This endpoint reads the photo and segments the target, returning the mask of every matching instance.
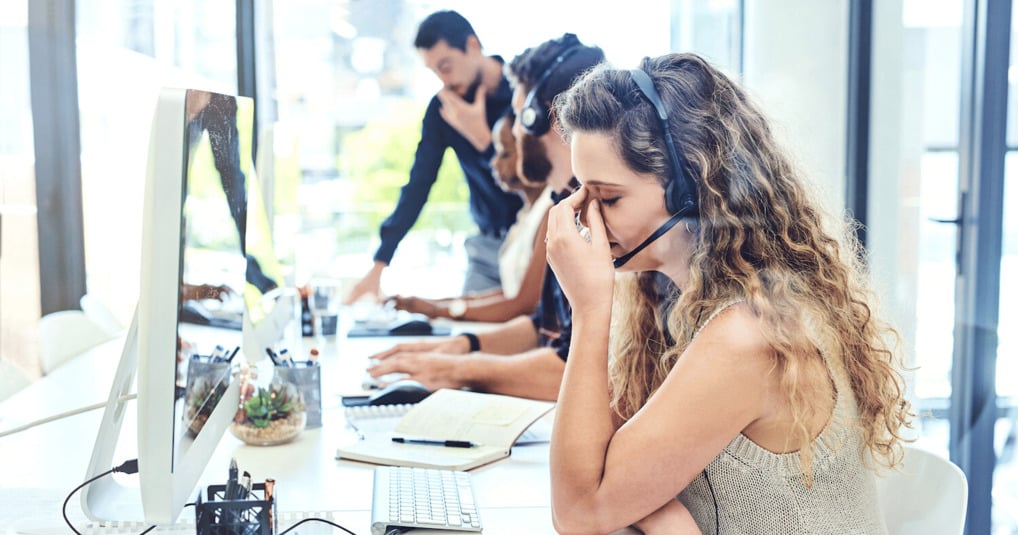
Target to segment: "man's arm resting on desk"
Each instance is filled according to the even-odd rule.
[[[457,382],[473,390],[544,400],[556,400],[564,371],[565,363],[552,348],[537,348],[526,352],[514,355],[494,355],[482,353],[475,353],[462,358],[455,371]]]
[[[429,352],[404,352],[389,356],[367,370],[371,376],[379,377],[392,373],[403,373],[432,390],[443,388],[470,388],[479,391],[539,399],[556,400],[565,365],[555,351],[549,348],[538,348],[514,355],[495,355],[479,352],[466,355]]]
[[[494,330],[477,333],[480,351],[484,353],[498,355],[511,355],[523,353],[537,347],[538,338],[532,322],[528,316],[520,316],[506,322],[500,327]]]

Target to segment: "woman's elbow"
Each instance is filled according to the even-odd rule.
[[[614,530],[605,528],[599,520],[598,515],[591,511],[578,508],[573,508],[568,511],[561,510],[561,508],[553,506],[552,511],[552,521],[554,529],[561,535],[588,535],[604,533],[608,533]]]

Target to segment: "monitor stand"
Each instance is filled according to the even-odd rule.
[[[90,479],[114,467],[113,458],[120,434],[128,401],[134,385],[137,368],[138,346],[137,332],[138,316],[136,311],[126,337],[120,361],[112,385],[85,478]],[[91,520],[144,521],[140,488],[125,485],[109,474],[84,487],[81,494],[81,505],[84,512]]]

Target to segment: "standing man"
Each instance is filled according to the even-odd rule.
[[[494,330],[476,334],[467,333],[437,341],[400,344],[373,357],[380,362],[367,370],[374,378],[391,373],[404,373],[433,390],[441,388],[462,388],[532,398],[553,400],[557,398],[571,339],[571,309],[551,268],[546,269],[540,300],[535,314],[515,317]],[[554,97],[568,89],[579,76],[605,59],[599,47],[583,45],[572,33],[525,50],[511,62],[510,69],[516,87],[512,105],[517,117],[515,131],[522,177],[529,182],[547,184],[551,189],[553,202],[557,203],[580,187],[573,174],[569,144],[564,142],[557,128],[557,119],[551,110]]]
[[[495,122],[509,108],[512,92],[504,75],[502,57],[483,55],[480,42],[469,22],[456,11],[439,11],[429,16],[420,24],[414,43],[426,66],[439,77],[444,87],[431,100],[423,118],[422,132],[408,180],[391,215],[382,223],[380,231],[381,244],[375,254],[373,267],[352,289],[346,300],[348,304],[366,295],[379,297],[381,274],[392,258],[399,243],[416,221],[434,184],[446,149],[452,147],[464,173],[470,193],[470,212],[480,232],[466,240],[468,264],[463,293],[477,292],[499,287],[498,252],[508,229],[514,222],[522,201],[517,195],[503,191],[493,179],[489,162],[493,154],[491,130]]]

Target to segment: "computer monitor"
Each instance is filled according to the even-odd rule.
[[[244,292],[246,264],[243,248],[247,211],[245,176],[250,176],[253,105],[251,99],[188,89],[165,89],[160,92],[152,122],[142,227],[141,284],[137,309],[127,338],[86,476],[90,478],[115,466],[113,458],[127,410],[126,403],[137,371],[137,451],[139,474],[137,489],[108,476],[89,485],[82,494],[82,508],[92,520],[139,520],[159,524],[176,522],[185,504],[195,497],[197,483],[239,405],[239,388],[227,369],[212,378],[211,394],[200,399],[203,425],[194,425],[196,412],[185,410],[185,398],[180,395],[180,379],[190,359],[178,353],[179,342],[193,343],[196,353],[207,356],[217,344],[231,349],[242,344],[240,331],[181,322],[183,302],[196,285],[228,288],[239,296]]]

